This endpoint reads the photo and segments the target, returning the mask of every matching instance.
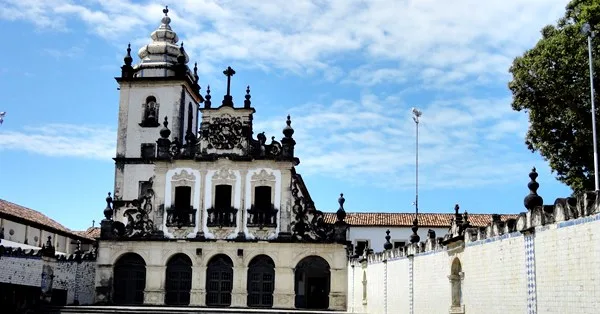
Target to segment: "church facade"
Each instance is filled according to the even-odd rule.
[[[209,87],[201,95],[196,65],[193,69],[188,68],[189,57],[170,25],[171,20],[165,8],[161,24],[151,35],[151,42],[138,50],[139,62],[134,65],[129,46],[119,78],[120,94],[114,193],[109,193],[99,240],[96,279],[96,303],[138,305],[139,304],[191,306],[330,309],[345,310],[347,301],[347,257],[345,213],[343,209],[343,197],[339,198],[340,207],[336,223],[326,223],[322,212],[316,210],[307,188],[295,168],[301,162],[294,154],[295,142],[290,117],[282,118],[283,137],[279,141],[260,132],[254,139],[253,120],[254,110],[248,86],[242,106],[234,104],[230,83],[235,72],[230,66],[223,72],[227,83],[227,92],[220,103],[213,102]]]

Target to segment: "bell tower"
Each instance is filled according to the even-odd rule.
[[[203,101],[198,83],[197,65],[191,71],[188,65],[189,59],[182,42],[178,45],[178,35],[171,28],[171,19],[168,15],[169,9],[165,7],[160,26],[150,34],[151,41],[138,50],[139,62],[134,65],[129,44],[121,71],[121,76],[116,78],[120,92],[115,179],[115,199],[138,199],[147,193],[147,187],[151,187],[155,159],[157,153],[156,142],[164,120],[168,119],[173,138],[185,144],[186,138],[190,138],[189,130],[197,137],[198,112],[199,106]]]

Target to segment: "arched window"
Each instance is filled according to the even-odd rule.
[[[249,307],[273,307],[273,295],[275,279],[275,266],[273,261],[268,255],[259,255],[254,257],[249,264],[247,279],[247,303]]]
[[[146,127],[156,127],[160,125],[158,121],[159,109],[159,105],[158,105],[154,96],[148,96],[143,106],[143,110],[142,121],[139,126]]]
[[[206,279],[206,306],[231,306],[231,295],[233,283],[233,261],[226,255],[220,254],[213,257],[208,263]]]
[[[170,305],[188,305],[190,302],[190,293],[192,281],[192,262],[188,256],[180,253],[170,258],[167,264],[166,273],[165,304]]]
[[[317,309],[327,309],[329,305],[330,279],[330,267],[326,260],[318,256],[308,256],[301,260],[295,268],[295,304],[296,308]]]
[[[114,266],[114,284],[113,288],[114,292],[113,297],[114,304],[126,305],[137,304],[143,304],[144,300],[144,294],[146,278],[146,266],[142,257],[135,253],[127,253],[118,259]]]
[[[462,309],[462,283],[463,275],[461,263],[459,259],[455,258],[452,263],[451,270],[451,274],[448,276],[451,284],[451,301],[452,299],[451,307],[456,310]],[[461,312],[456,311],[457,314]]]

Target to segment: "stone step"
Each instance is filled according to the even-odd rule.
[[[350,312],[322,310],[302,310],[280,309],[266,309],[244,308],[217,308],[195,307],[177,307],[155,306],[64,306],[60,307],[48,307],[39,313],[48,314],[77,313],[77,314],[106,313],[122,314],[126,313],[153,314],[188,313],[209,314],[297,314],[346,314]]]

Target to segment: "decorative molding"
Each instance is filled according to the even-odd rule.
[[[261,171],[252,175],[251,180],[252,181],[257,181],[261,183],[272,182],[276,181],[276,178],[274,174],[266,171],[267,170],[263,169]]]
[[[216,181],[225,181],[227,182],[236,181],[236,177],[235,173],[231,170],[226,168],[222,168],[218,170],[217,170],[212,177],[213,183]]]
[[[192,173],[188,173],[185,169],[182,169],[180,173],[176,173],[176,174],[172,176],[171,181],[195,181],[196,179],[196,178]]]

